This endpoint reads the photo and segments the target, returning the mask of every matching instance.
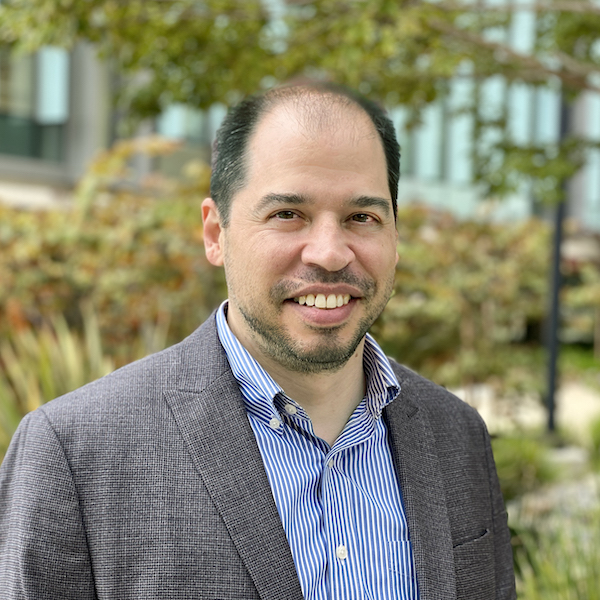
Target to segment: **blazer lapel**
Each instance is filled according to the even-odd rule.
[[[190,354],[183,352],[184,359],[177,378],[181,387],[195,386],[197,390],[171,389],[165,395],[179,428],[189,448],[194,464],[221,516],[261,598],[265,600],[302,600],[302,593],[289,546],[276,507],[257,444],[248,420],[240,393],[216,334],[216,329],[212,320],[191,336],[197,338],[202,331],[204,335],[197,341],[202,348],[190,346]],[[193,354],[205,355],[208,349],[210,356],[201,356],[209,362],[193,361]]]
[[[410,379],[399,377],[401,388],[399,397],[385,409],[384,414],[390,435],[390,440],[409,527],[409,533],[415,557],[415,565],[421,600],[450,600],[456,597],[456,588],[452,541],[443,483],[436,451],[435,440],[426,415],[412,400]]]

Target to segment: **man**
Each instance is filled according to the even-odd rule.
[[[330,87],[312,85],[281,88],[244,102],[229,115],[217,136],[211,195],[202,205],[206,254],[211,263],[225,267],[229,299],[204,325],[180,344],[125,368],[45,406],[23,420],[4,463],[0,483],[1,598],[133,599],[138,598],[302,599],[506,599],[515,597],[509,534],[487,433],[478,414],[450,394],[386,358],[367,331],[390,297],[397,258],[395,220],[399,157],[392,124],[376,106],[350,93]]]

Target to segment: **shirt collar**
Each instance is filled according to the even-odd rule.
[[[279,416],[274,399],[279,395],[286,397],[283,390],[251,355],[232,332],[226,318],[227,300],[222,303],[217,312],[216,319],[217,330],[220,341],[225,351],[234,376],[238,382],[248,411],[258,412],[270,418]],[[365,340],[363,362],[367,384],[365,407],[375,418],[379,417],[384,407],[395,399],[400,391],[399,383],[386,356],[373,337],[367,334]]]

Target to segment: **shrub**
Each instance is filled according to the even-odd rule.
[[[506,502],[521,496],[553,480],[555,476],[554,470],[550,464],[547,455],[548,447],[545,443],[530,437],[514,434],[493,439],[492,443],[495,460],[503,496]]]
[[[593,510],[583,513],[579,513],[573,518],[562,518],[547,522],[539,522],[534,533],[532,529],[520,531],[519,536],[523,544],[521,552],[518,554],[517,589],[520,600],[600,600],[600,543],[600,511],[596,506]]]
[[[176,316],[170,329],[170,341],[176,341],[188,334],[206,317],[225,296],[224,281],[221,271],[209,266],[203,251],[200,203],[207,191],[208,171],[200,165],[191,179],[177,182],[157,177],[151,178],[142,185],[127,183],[127,160],[141,148],[129,141],[100,156],[80,185],[77,204],[60,210],[33,212],[0,206],[0,321],[0,335],[30,323],[38,328],[50,315],[63,314],[69,325],[81,330],[82,324],[79,306],[82,301],[90,303],[97,313],[102,336],[110,350],[118,352],[140,333],[145,324]],[[140,147],[150,153],[169,152],[173,145],[150,139]]]
[[[600,417],[592,421],[590,428],[590,437],[591,441],[590,456],[591,461],[593,465],[596,469],[600,469]]]
[[[508,224],[472,221],[458,221],[449,215],[414,206],[400,208],[398,218],[400,258],[397,269],[395,292],[375,329],[378,339],[388,353],[424,375],[447,387],[462,387],[484,382],[493,385],[498,393],[514,395],[539,391],[542,384],[542,365],[536,343],[530,344],[526,339],[528,324],[542,319],[546,307],[549,231],[547,225],[535,219],[519,224]]]

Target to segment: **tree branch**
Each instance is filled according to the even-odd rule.
[[[486,12],[509,13],[521,11],[529,11],[538,13],[549,12],[564,12],[595,15],[600,16],[600,6],[589,2],[573,0],[566,1],[525,3],[514,3],[502,5],[483,5],[479,4],[475,5],[471,3],[449,2],[442,1],[431,5],[437,8],[447,11],[475,12]]]
[[[553,68],[549,67],[533,55],[520,54],[506,45],[490,41],[479,35],[461,29],[443,21],[432,19],[428,24],[434,29],[452,38],[461,40],[479,48],[484,48],[494,55],[499,62],[506,64],[510,61],[514,61],[532,73],[528,76],[530,81],[538,81],[552,77],[558,77],[565,85],[579,89],[600,92],[600,87],[594,84],[589,80],[589,76],[600,72],[558,52],[553,53],[552,57],[560,62],[560,68]]]

